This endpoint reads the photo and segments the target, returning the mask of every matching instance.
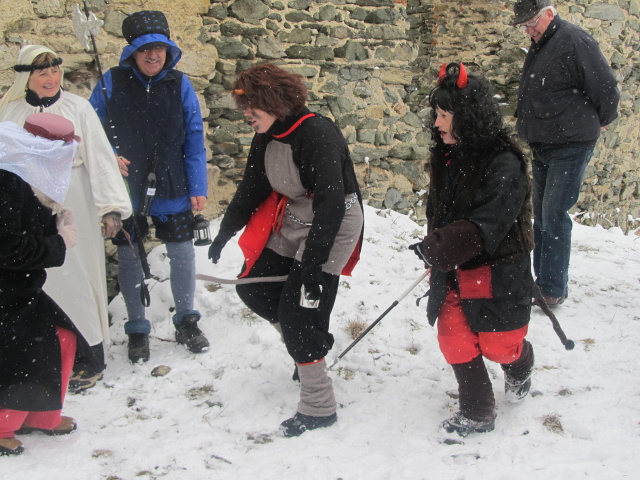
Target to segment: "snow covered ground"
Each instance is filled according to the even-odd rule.
[[[500,366],[487,362],[494,381],[498,413],[495,431],[448,445],[437,425],[455,411],[457,387],[452,371],[439,353],[435,330],[427,324],[424,302],[418,307],[415,300],[427,290],[426,281],[419,285],[337,364],[332,375],[339,404],[339,421],[333,427],[304,433],[300,438],[285,438],[279,435],[277,425],[295,412],[299,387],[291,378],[293,364],[275,330],[244,307],[231,286],[217,286],[198,281],[196,306],[203,314],[202,327],[213,345],[207,353],[194,356],[174,342],[166,250],[160,245],[149,255],[152,271],[160,280],[151,282],[152,303],[148,313],[153,323],[150,363],[134,366],[128,363],[123,325],[125,309],[120,297],[110,305],[114,323],[105,379],[83,395],[68,395],[64,413],[78,419],[79,431],[64,437],[49,437],[39,434],[21,437],[27,451],[21,456],[0,458],[1,480],[205,480],[264,480],[275,479],[334,480],[416,480],[605,479],[638,478],[640,466],[640,344],[640,237],[618,230],[574,225],[570,298],[554,311],[568,337],[577,342],[574,351],[565,351],[546,316],[537,308],[533,312],[529,336],[537,354],[531,395],[519,406],[505,402]],[[337,342],[328,358],[330,362],[351,343],[349,325],[372,323],[424,270],[408,246],[421,236],[422,228],[403,215],[367,207],[364,254],[352,277],[344,277],[331,324]],[[207,261],[207,248],[196,248],[199,273],[234,279],[241,265],[241,252],[233,240],[224,250],[218,266]],[[161,364],[172,368],[165,377],[151,377],[150,371]]]

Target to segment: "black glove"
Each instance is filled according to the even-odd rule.
[[[422,242],[418,242],[407,247],[411,250],[422,260],[427,268],[429,268],[432,266],[431,264],[426,258],[423,252],[422,246]]]
[[[217,238],[212,242],[209,248],[208,253],[208,257],[212,262],[212,263],[216,264],[220,258],[222,249],[224,248],[226,242],[223,242]]]

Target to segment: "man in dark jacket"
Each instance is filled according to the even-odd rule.
[[[125,223],[124,228],[136,242],[135,250],[140,250],[140,239],[146,235],[148,228],[146,214],[151,216],[156,229],[156,236],[165,243],[171,267],[170,282],[175,305],[174,323],[177,343],[184,344],[193,354],[207,350],[210,344],[197,325],[201,315],[194,308],[195,276],[195,254],[193,244],[193,211],[203,211],[207,193],[206,154],[202,119],[198,100],[191,84],[185,75],[174,68],[180,59],[182,52],[170,38],[169,26],[163,13],[158,11],[140,11],[123,20],[122,31],[129,45],[124,48],[119,65],[108,71],[93,91],[90,101],[109,131],[113,131],[112,140],[118,151],[121,170],[127,179],[136,220]],[[128,314],[125,332],[129,337],[128,353],[131,363],[149,360],[149,343],[150,323],[145,317],[145,308],[140,295],[143,273],[140,258],[121,232],[113,241],[118,245],[119,281]],[[112,126],[107,123],[107,105],[111,118]]]
[[[516,116],[518,135],[531,146],[534,156],[532,164],[533,180],[534,232],[534,270],[537,282],[547,303],[552,306],[562,303],[567,296],[568,271],[570,255],[572,222],[567,212],[577,202],[585,171],[601,130],[616,119],[619,95],[614,74],[594,39],[582,29],[560,18],[550,0],[518,0],[514,7],[515,16],[512,22],[528,34],[532,41],[525,59],[519,87]]]

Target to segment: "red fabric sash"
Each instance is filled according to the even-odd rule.
[[[244,255],[245,261],[245,267],[238,278],[246,277],[259,257],[265,247],[272,232],[278,221],[277,213],[282,199],[286,202],[286,197],[274,190],[253,214],[239,239],[238,243]],[[283,207],[279,208],[284,211]]]

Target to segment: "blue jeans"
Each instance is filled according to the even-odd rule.
[[[152,326],[145,316],[145,308],[140,298],[141,283],[143,279],[143,273],[136,243],[133,250],[130,245],[118,246],[118,280],[128,314],[128,319],[124,326],[126,335],[136,333],[149,334]],[[193,311],[195,290],[195,253],[193,244],[191,240],[183,242],[166,242],[167,254],[170,261],[170,284],[175,306],[174,325],[179,325],[184,315],[194,313],[200,315],[197,311]]]
[[[578,199],[586,167],[594,150],[578,148],[566,148],[559,148],[534,151],[534,156],[532,164],[533,186],[534,234],[535,245],[533,259],[533,266],[537,284],[543,293],[552,297],[563,297],[567,295],[568,274],[571,246],[572,221],[568,213],[569,209],[574,206]]]

